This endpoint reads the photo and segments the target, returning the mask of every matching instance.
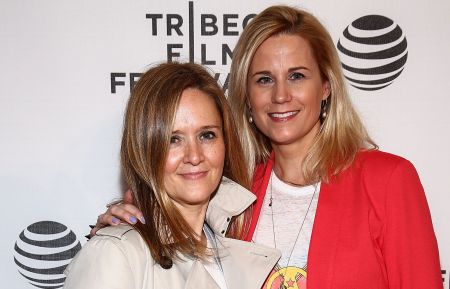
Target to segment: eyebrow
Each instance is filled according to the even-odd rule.
[[[205,126],[201,127],[202,130],[207,129],[222,129],[222,126],[220,125],[207,125],[209,126]]]
[[[304,66],[298,66],[296,67],[292,67],[288,69],[288,72],[290,72],[298,70],[311,70]],[[262,70],[264,71],[258,71],[254,73],[251,75],[252,77],[256,75],[262,74],[266,75],[264,74],[271,74],[271,72],[267,70]]]
[[[221,130],[222,128],[222,126],[220,125],[209,125],[205,126],[200,127],[199,131],[200,130],[215,129]],[[172,134],[177,133],[181,132],[179,131],[181,130],[175,130],[177,131],[172,131]]]

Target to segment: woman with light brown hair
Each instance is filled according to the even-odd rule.
[[[124,176],[133,193],[136,206],[141,210],[146,221],[129,226],[109,227],[98,231],[96,236],[85,245],[66,270],[65,288],[121,288],[242,288],[259,288],[280,256],[277,250],[237,240],[246,234],[246,219],[250,212],[247,208],[255,199],[254,195],[244,188],[250,185],[242,151],[229,106],[220,88],[212,76],[199,65],[193,64],[165,63],[151,68],[141,77],[133,91],[127,105],[121,149],[121,160]]]
[[[286,6],[272,6],[257,15],[245,28],[234,50],[229,87],[229,99],[236,122],[250,172],[253,176],[252,191],[257,197],[249,230],[246,240],[272,246],[282,251],[282,256],[263,288],[307,288],[311,289],[334,288],[372,288],[397,289],[442,288],[437,244],[425,195],[416,171],[410,162],[400,157],[379,151],[377,146],[368,135],[349,98],[336,49],[328,32],[314,16],[302,10]],[[131,205],[117,205],[99,217],[98,226],[112,223],[113,214],[126,221],[130,215],[140,216]]]

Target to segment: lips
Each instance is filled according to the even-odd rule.
[[[188,180],[197,180],[202,178],[206,176],[207,175],[207,171],[199,171],[197,172],[192,172],[180,173],[179,175],[185,179]]]
[[[274,121],[281,122],[287,121],[293,118],[300,112],[299,110],[295,110],[295,111],[282,112],[270,113],[268,114],[270,118]]]

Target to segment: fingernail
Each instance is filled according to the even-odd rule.
[[[89,234],[85,235],[85,237],[87,240],[91,240],[89,239],[91,238]]]
[[[114,224],[118,224],[120,222],[119,219],[115,218],[117,217],[112,217],[112,223]]]
[[[96,225],[89,225],[89,226],[92,230],[95,226]]]
[[[129,221],[133,224],[134,224],[138,221],[137,220],[134,216],[130,216],[132,217],[129,217]]]
[[[143,215],[140,219],[141,223],[144,224],[146,223],[145,220],[144,216]]]

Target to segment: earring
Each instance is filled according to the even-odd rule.
[[[252,110],[250,106],[248,104],[248,115],[249,113],[248,121],[250,124],[253,123]]]
[[[324,120],[327,116],[327,110],[328,98],[324,100],[322,100],[321,105],[321,119]]]

